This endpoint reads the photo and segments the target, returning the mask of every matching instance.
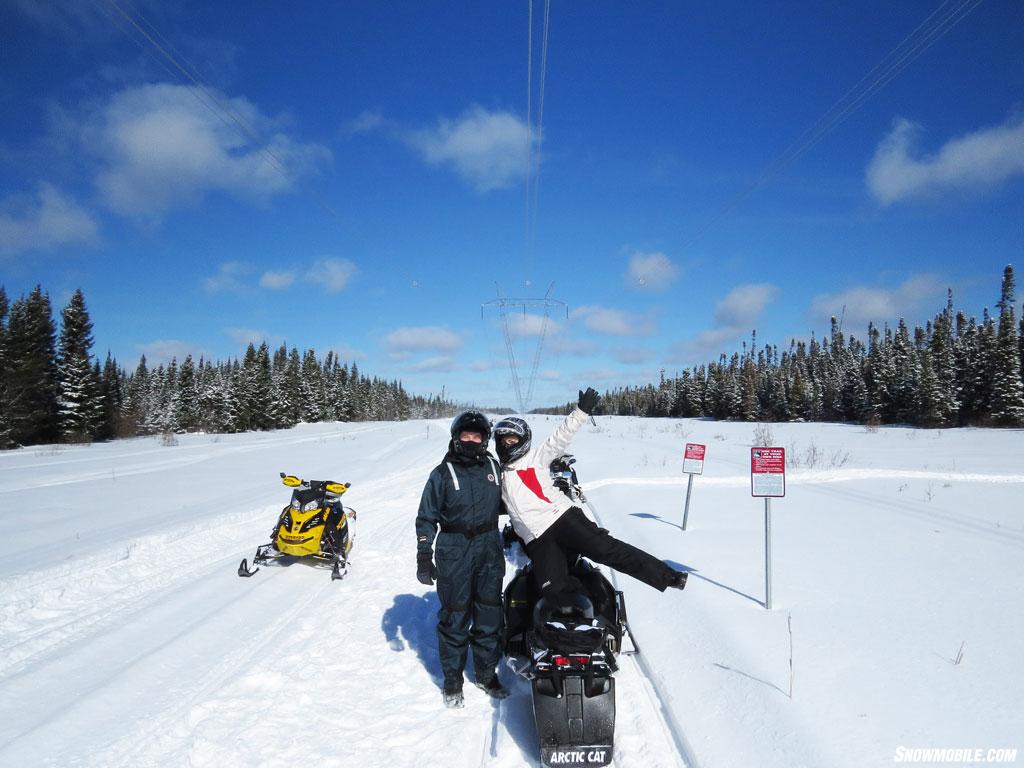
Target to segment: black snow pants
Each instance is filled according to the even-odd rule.
[[[502,587],[505,565],[500,533],[494,530],[470,538],[454,533],[439,533],[435,543],[435,560],[437,568],[436,588],[440,603],[437,629],[440,660],[445,680],[461,680],[466,663],[468,647],[472,647],[474,668],[477,679],[483,681],[492,677],[501,655],[500,639],[503,627]]]
[[[529,543],[525,549],[532,562],[537,585],[542,593],[555,595],[567,591],[579,590],[580,586],[568,571],[568,561],[578,554],[627,574],[661,591],[665,590],[675,574],[674,569],[643,550],[614,538],[604,529],[600,528],[577,507],[572,507],[539,537]]]

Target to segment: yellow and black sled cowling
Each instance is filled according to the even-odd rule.
[[[238,576],[247,577],[254,575],[261,565],[270,563],[283,564],[299,559],[332,568],[332,579],[341,579],[346,572],[354,535],[355,510],[341,504],[340,496],[348,490],[350,484],[331,481],[303,480],[297,476],[281,473],[281,483],[293,489],[290,503],[282,511],[271,535],[270,543],[258,547],[253,559],[254,569],[249,569],[247,560],[243,559],[238,570]]]

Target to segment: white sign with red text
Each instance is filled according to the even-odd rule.
[[[751,479],[752,497],[785,497],[785,449],[780,447],[753,447],[751,451]]]
[[[706,446],[702,444],[697,444],[687,443],[685,447],[683,470],[684,473],[693,474],[702,474],[703,469]]]

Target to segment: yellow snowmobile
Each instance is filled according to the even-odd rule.
[[[341,505],[340,497],[349,489],[350,484],[331,481],[303,480],[296,476],[281,473],[282,484],[293,489],[290,504],[283,509],[271,534],[270,543],[259,546],[253,558],[253,568],[249,569],[247,559],[241,561],[238,571],[239,577],[250,577],[259,571],[259,565],[274,563],[284,560],[305,559],[332,569],[332,580],[342,579],[347,571],[348,559],[354,536],[355,509]]]

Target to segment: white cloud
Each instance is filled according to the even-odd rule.
[[[318,260],[307,273],[306,278],[321,286],[329,293],[337,293],[344,289],[357,270],[354,263],[346,259],[332,258]]]
[[[232,261],[221,264],[216,275],[204,279],[203,284],[205,290],[210,293],[233,291],[240,291],[244,289],[246,278],[253,273],[254,269],[250,264],[238,261]]]
[[[662,291],[667,289],[678,275],[679,271],[677,266],[663,253],[658,252],[646,254],[637,252],[630,257],[627,275],[627,286],[640,290],[655,291]]]
[[[714,312],[715,327],[699,332],[694,337],[675,343],[672,347],[670,361],[676,363],[706,362],[707,358],[728,351],[722,347],[729,346],[751,334],[765,309],[779,295],[779,289],[774,284],[741,284],[728,293],[716,306]]]
[[[76,243],[92,243],[97,237],[98,225],[88,213],[50,184],[43,183],[38,186],[36,199],[26,199],[22,196],[8,198],[0,204],[0,254],[10,254],[33,250],[41,250]]]
[[[548,370],[539,371],[538,378],[545,381],[558,381],[562,379],[562,375],[560,371],[548,369]]]
[[[647,363],[654,359],[655,355],[654,351],[647,347],[626,347],[615,350],[614,355],[619,362],[626,364],[640,364]]]
[[[389,354],[392,359],[407,359],[411,354],[427,351],[432,351],[448,354],[455,352],[462,346],[462,338],[457,334],[443,327],[435,326],[422,326],[420,327],[401,327],[388,334],[384,339],[384,345],[389,350]]]
[[[572,357],[586,357],[594,355],[599,351],[599,347],[597,343],[588,339],[572,339],[564,335],[560,337],[556,337],[550,347],[554,353],[561,355],[566,355]]]
[[[546,316],[529,313],[509,313],[508,318],[510,335],[516,339],[541,336],[542,334],[549,337],[561,331],[561,325],[556,321]]]
[[[258,202],[291,190],[298,179],[311,173],[331,159],[329,150],[317,144],[298,142],[280,131],[280,126],[244,97],[230,98],[211,90],[163,83],[128,88],[115,95],[101,111],[90,118],[82,132],[83,143],[98,154],[104,167],[95,181],[105,205],[123,215],[156,219],[173,207],[195,205],[208,193],[215,191]],[[259,134],[270,137],[265,145],[253,147],[237,126],[207,108],[202,101],[212,101],[223,105]]]
[[[454,358],[450,356],[434,356],[410,365],[406,367],[406,371],[415,373],[432,372],[449,372],[453,370],[454,366]]]
[[[756,321],[770,302],[774,301],[778,294],[778,288],[770,284],[748,284],[735,287],[716,307],[713,314],[718,325],[734,327],[750,325]]]
[[[455,120],[441,119],[435,128],[417,131],[408,135],[407,142],[421,154],[429,164],[452,166],[460,176],[481,192],[509,187],[524,176],[527,164],[530,132],[526,123],[513,113],[505,111],[488,111],[480,107],[474,107]],[[538,137],[534,134],[533,141],[539,143]]]
[[[147,343],[136,345],[137,350],[146,357],[147,367],[151,369],[161,364],[167,365],[174,358],[180,364],[190,353],[195,361],[204,356],[208,357],[207,353],[193,343],[170,339],[168,340],[155,340]]]
[[[831,317],[843,318],[844,329],[857,328],[858,332],[872,322],[878,325],[914,315],[944,300],[948,286],[939,276],[931,274],[924,274],[911,277],[895,288],[856,286],[834,294],[824,294],[814,297],[810,311],[811,317],[816,323],[827,324]]]
[[[589,330],[599,333],[617,336],[641,336],[652,335],[655,331],[655,326],[652,318],[625,312],[620,310],[594,306],[583,306],[571,311],[571,318],[575,319],[580,318]]]
[[[618,369],[604,368],[595,368],[580,372],[575,378],[578,381],[583,382],[582,386],[599,382],[619,382],[634,379],[635,375],[628,374]]]
[[[284,338],[280,336],[269,333],[263,330],[237,327],[228,327],[223,329],[226,335],[242,347],[246,347],[251,343],[258,348],[265,340],[269,347],[277,347],[284,342]]]
[[[261,277],[259,282],[260,286],[267,289],[276,290],[286,289],[292,285],[295,279],[294,273],[283,271],[267,271]]]
[[[891,132],[880,143],[867,169],[867,183],[873,195],[885,205],[950,189],[983,189],[995,186],[1016,175],[1024,174],[1024,118],[1018,117],[1002,125],[983,129],[950,140],[934,155],[913,157],[921,127],[904,119],[897,120]]]

